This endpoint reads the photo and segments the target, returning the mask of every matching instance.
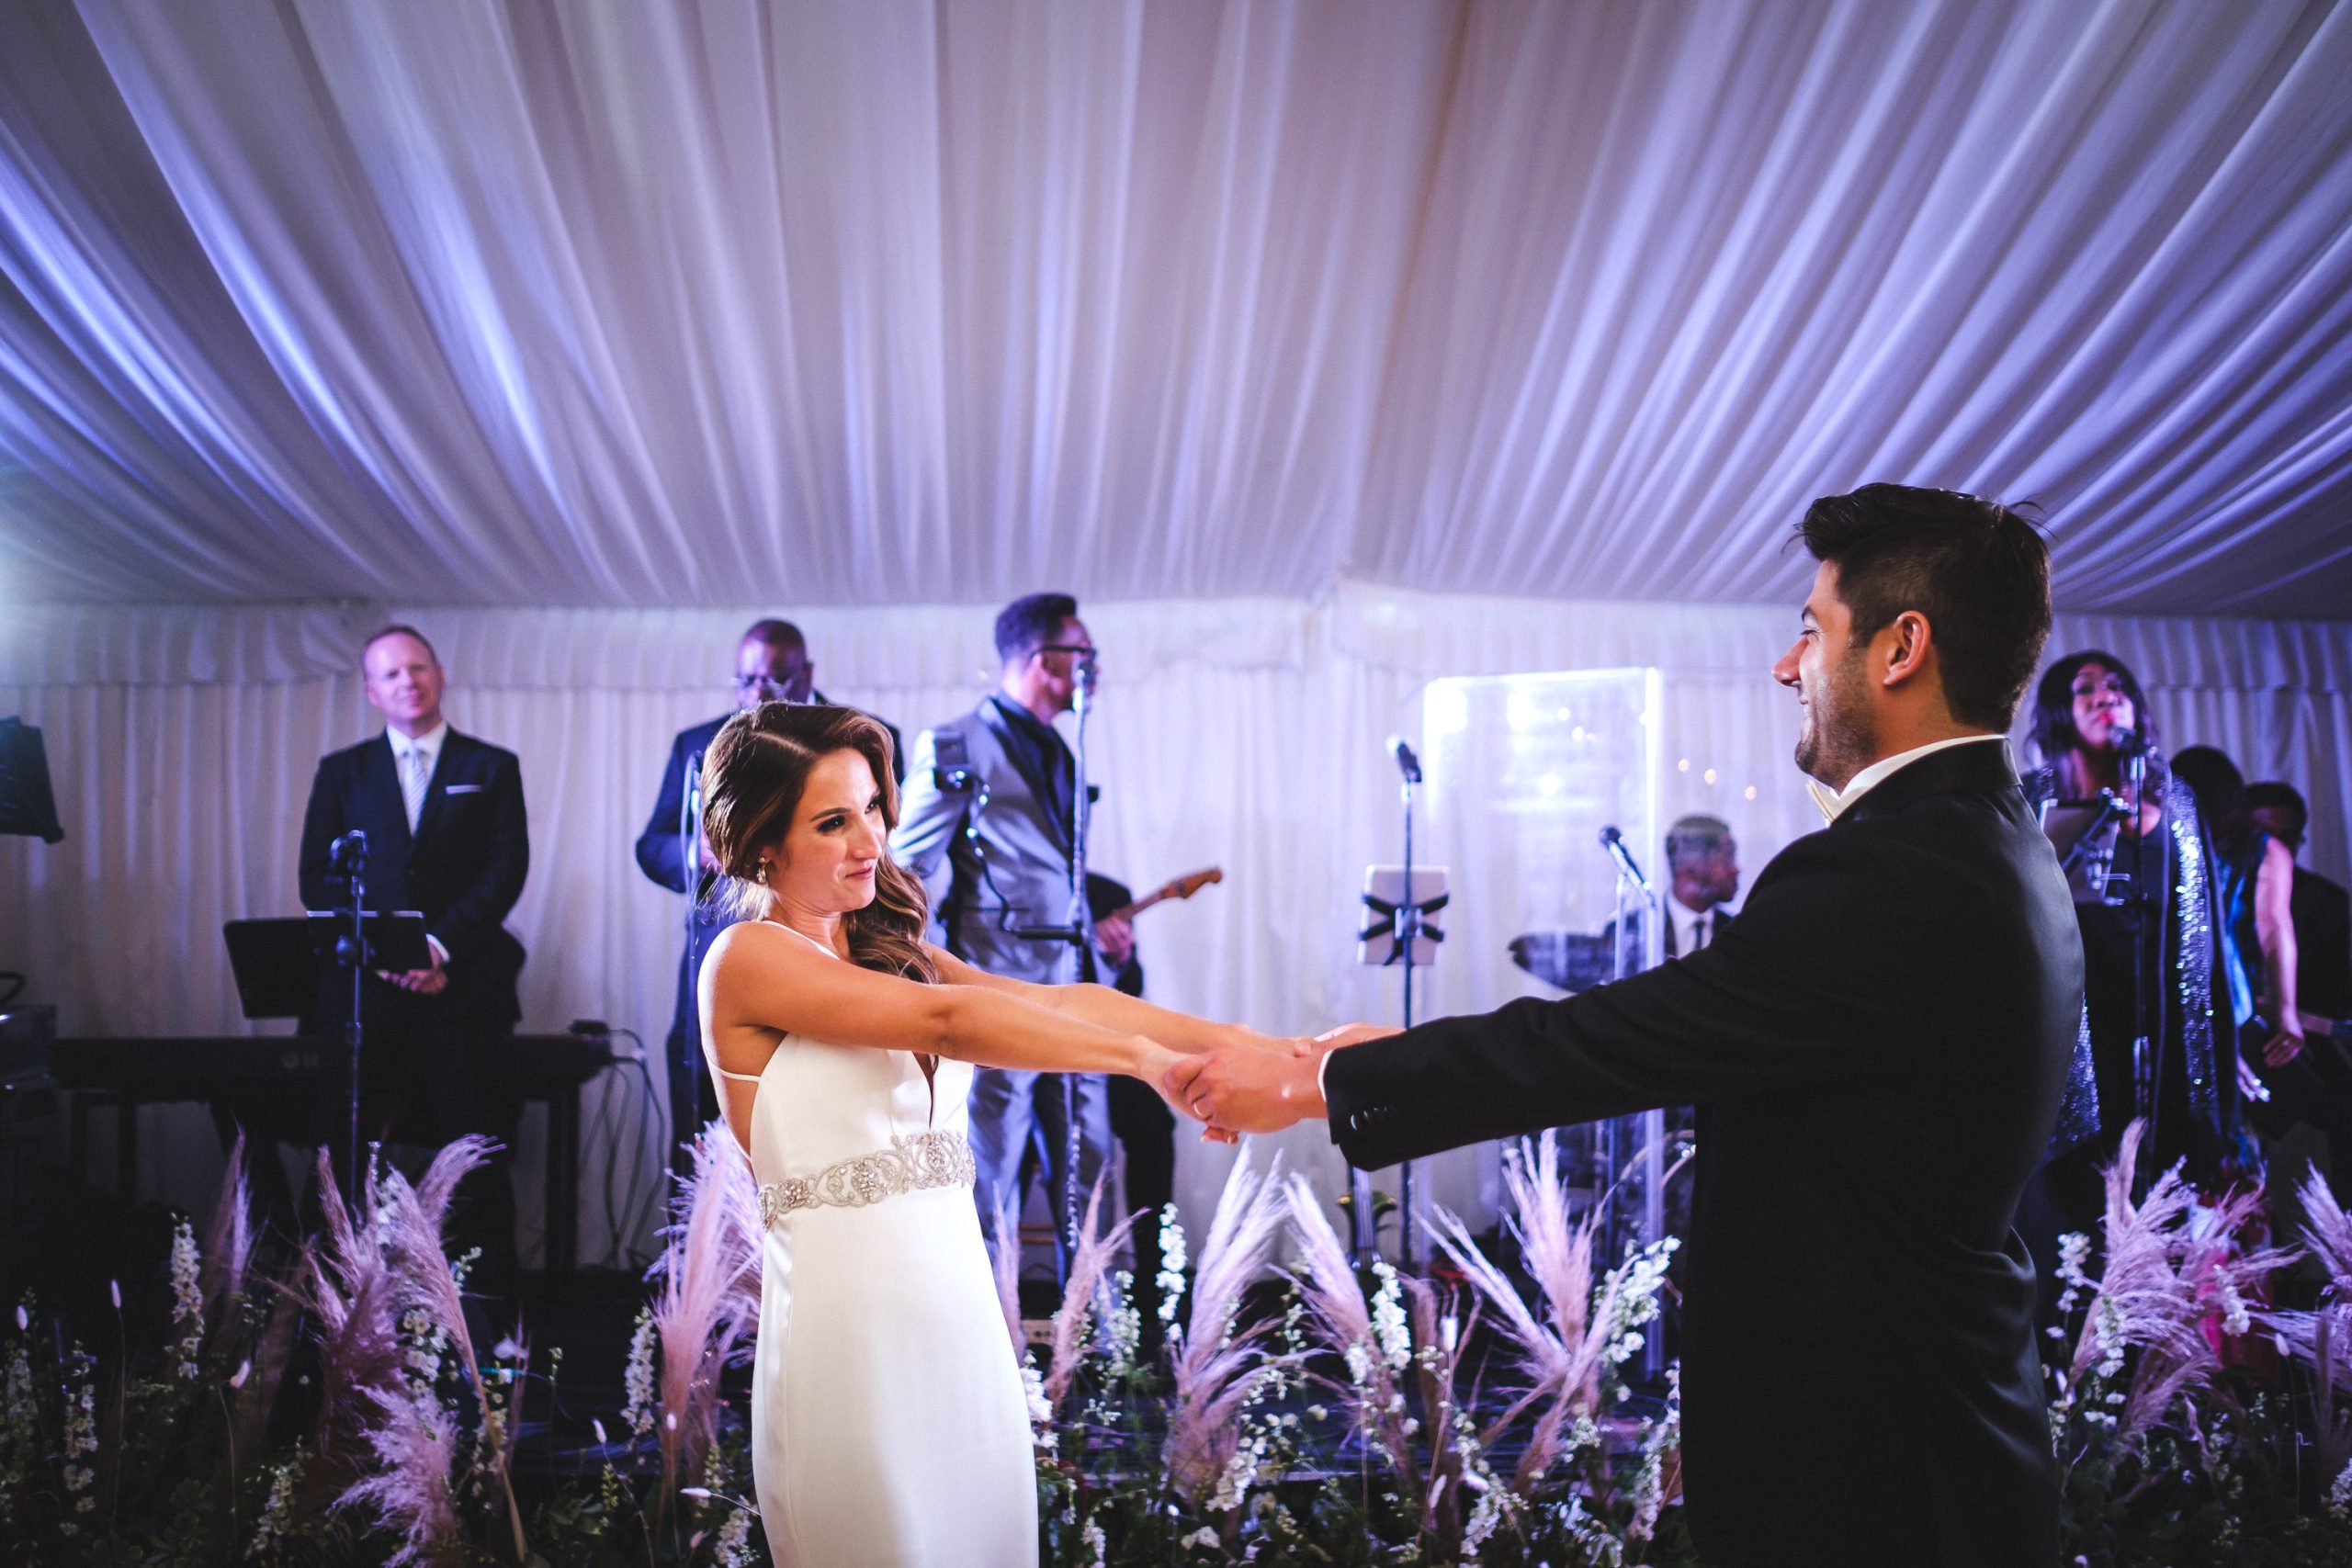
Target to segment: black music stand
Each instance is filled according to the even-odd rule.
[[[306,917],[232,920],[222,926],[243,1017],[251,1021],[302,1017],[314,1010],[319,999],[319,967]]]
[[[322,992],[322,978],[334,968],[345,969],[352,977],[351,1016],[345,1023],[347,1118],[344,1173],[347,1194],[356,1203],[362,1177],[358,1141],[363,976],[368,970],[404,971],[433,967],[424,918],[420,912],[355,909],[308,912],[304,917],[229,922],[223,927],[244,1013],[249,1019],[300,1016],[313,1010]]]
[[[64,837],[57,817],[40,731],[14,716],[0,720],[0,835],[38,837],[52,845]],[[12,1001],[24,988],[25,976],[0,970],[0,1006]]]
[[[226,922],[223,927],[243,1016],[249,1020],[300,1018],[311,1013],[318,1005],[320,976],[335,962],[337,942],[345,936],[352,918],[345,912],[313,911],[302,917],[243,919]],[[433,966],[422,913],[368,911],[362,917],[371,967],[397,972]]]
[[[61,841],[64,835],[57,816],[40,730],[16,717],[0,719],[0,835],[36,836],[51,844]]]

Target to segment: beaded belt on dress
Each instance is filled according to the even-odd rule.
[[[975,1178],[974,1157],[963,1135],[954,1132],[931,1131],[910,1136],[893,1137],[892,1147],[839,1161],[810,1176],[762,1184],[758,1193],[762,1222],[770,1225],[794,1210],[821,1206],[865,1206],[915,1190],[973,1185]]]

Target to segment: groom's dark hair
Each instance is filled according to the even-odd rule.
[[[1859,646],[1908,610],[1928,621],[1948,708],[1955,721],[2006,731],[2041,655],[2052,623],[2049,548],[2037,526],[2008,506],[1960,492],[1881,483],[1813,502],[1799,527],[1804,545],[1816,559],[1838,566],[1838,594],[1851,614],[1850,639]]]

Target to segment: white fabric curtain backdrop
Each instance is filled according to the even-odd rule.
[[[2074,609],[2333,616],[2352,603],[2352,6],[2338,0],[1931,0],[1162,4],[1002,0],[552,5],[486,0],[14,0],[0,15],[0,582],[21,598],[623,604],[996,603],[1050,580],[1096,599],[1325,594],[1340,577],[1449,592],[1779,603],[1804,579],[1781,536],[1804,501],[1876,478],[2041,501],[2055,523],[2061,603]]]
[[[630,856],[673,731],[724,708],[731,646],[755,611],[476,610],[350,604],[329,608],[56,608],[0,622],[0,711],[43,727],[67,840],[0,840],[0,963],[28,971],[71,1032],[243,1032],[219,931],[225,919],[292,911],[300,819],[316,757],[375,730],[352,667],[358,639],[388,615],[414,621],[435,640],[449,673],[452,722],[519,752],[532,823],[533,869],[512,924],[531,951],[522,990],[529,1030],[597,1016],[658,1043],[669,1016],[678,902],[642,878]],[[1223,865],[1226,884],[1143,917],[1138,935],[1154,998],[1178,1007],[1287,1032],[1396,1015],[1396,979],[1352,964],[1355,901],[1364,864],[1395,860],[1399,817],[1385,736],[1419,733],[1420,686],[1439,675],[1656,665],[1665,671],[1663,812],[1710,809],[1734,823],[1750,880],[1780,845],[1819,824],[1790,763],[1794,704],[1764,672],[1792,635],[1793,608],[1443,598],[1349,584],[1318,604],[1266,599],[1084,605],[1108,670],[1093,743],[1102,795],[1098,865],[1141,888],[1202,865]],[[2051,649],[2103,645],[2136,668],[2170,747],[2203,740],[2222,745],[2255,777],[2288,777],[2312,796],[2312,863],[2342,879],[2352,839],[2352,626],[2065,615]],[[826,691],[914,729],[967,706],[990,682],[987,609],[933,607],[800,613]],[[143,1197],[197,1203],[218,1178],[219,1154],[201,1111],[161,1107],[147,1113]],[[1476,1220],[1489,1213],[1488,1164],[1473,1153],[1434,1162],[1431,1193]],[[1203,1222],[1231,1155],[1185,1141],[1178,1178],[1192,1221]],[[1333,1194],[1341,1168],[1317,1125],[1268,1140]],[[519,1151],[526,1229],[537,1224],[541,1128],[530,1118]],[[583,1193],[583,1255],[597,1257],[608,1224],[599,1180]],[[590,1148],[591,1171],[632,1151]]]

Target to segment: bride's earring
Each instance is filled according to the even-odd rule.
[[[764,886],[768,883],[772,863],[769,860],[763,859],[757,863],[756,879],[760,885]]]

